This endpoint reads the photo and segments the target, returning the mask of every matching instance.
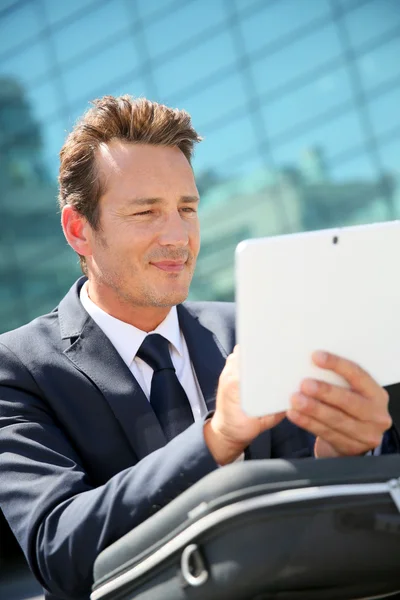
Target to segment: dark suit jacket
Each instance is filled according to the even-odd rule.
[[[88,598],[92,582],[92,569],[95,558],[102,550],[162,507],[194,483],[217,467],[204,442],[202,421],[195,423],[179,436],[167,443],[150,405],[133,376],[108,339],[82,307],[78,296],[83,277],[71,289],[56,310],[15,331],[0,336],[0,505],[26,556],[32,571],[47,590],[47,598]],[[207,407],[213,411],[218,380],[226,358],[234,347],[234,305],[222,303],[186,303],[178,307],[179,320]],[[311,456],[313,437],[284,420],[279,426],[257,438],[247,451],[247,458],[290,457]]]

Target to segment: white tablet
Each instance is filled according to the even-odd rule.
[[[326,350],[354,361],[370,373],[382,386],[400,382],[400,221],[370,225],[350,227],[243,241],[237,246],[236,255],[237,338],[240,346],[240,374],[242,407],[247,414],[255,416],[277,412],[288,409],[290,396],[298,390],[302,378],[311,377],[345,386],[345,381],[333,373],[320,369],[313,365],[311,355],[314,350]]]

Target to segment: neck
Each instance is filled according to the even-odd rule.
[[[133,306],[129,301],[116,295],[114,291],[104,286],[99,285],[92,281],[87,281],[87,292],[91,301],[108,314],[115,318],[132,325],[142,331],[149,332],[155,330],[166,317],[170,311],[171,307]]]

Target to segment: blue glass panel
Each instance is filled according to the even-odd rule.
[[[268,55],[252,64],[252,72],[255,79],[257,89],[260,94],[268,93],[292,80],[296,80],[310,72],[325,65],[329,69],[341,62],[341,48],[337,32],[333,25],[328,25],[295,43],[288,45],[278,52]]]
[[[356,111],[350,111],[315,128],[310,127],[306,132],[280,144],[273,145],[274,156],[279,164],[292,164],[296,162],[305,150],[312,148],[317,146],[321,148],[327,162],[328,170],[330,167],[330,160],[355,147],[362,147],[364,142],[364,138],[360,123],[359,116]]]
[[[42,157],[49,176],[55,181],[58,173],[59,163],[59,153],[65,141],[67,134],[65,123],[63,119],[59,119],[48,122],[42,122],[41,127],[43,146]]]
[[[400,47],[400,27],[398,37],[391,40],[380,47],[360,57],[358,63],[362,78],[364,88],[368,91],[395,78],[399,81],[400,73],[399,65]],[[400,12],[400,4],[399,6],[399,14]]]
[[[392,187],[393,218],[400,218],[400,168],[399,164],[400,148],[400,131],[397,131],[398,135],[388,143],[382,144],[380,150],[381,157],[385,171],[388,175],[389,183]]]
[[[15,5],[17,4],[19,0],[2,0],[0,7],[0,17],[4,16],[7,13],[5,12],[11,10],[9,9],[14,9]]]
[[[369,41],[400,25],[400,8],[397,0],[373,0],[349,12],[345,17],[345,19],[351,39],[352,44],[356,49]]]
[[[15,6],[15,10],[8,11],[0,20],[0,61],[2,55],[16,46],[33,38],[37,35],[42,28],[37,8],[34,3],[29,3],[19,4]]]
[[[128,94],[134,97],[148,97],[147,84],[143,77],[139,76],[132,77],[130,76],[122,83],[117,86],[109,85],[109,93],[113,95],[118,96]]]
[[[238,2],[236,2],[236,9],[240,18],[244,18],[248,12],[259,9],[264,9],[266,4],[265,0],[241,0]]]
[[[190,47],[190,40],[200,33],[224,21],[226,17],[224,0],[215,0],[204,2],[196,0],[195,2],[191,1],[182,4],[180,8],[165,15],[164,19],[158,19],[153,22],[150,19],[145,26],[145,33],[147,38],[149,51],[152,57],[162,56],[164,52],[166,52],[187,41],[189,49]]]
[[[246,176],[257,171],[258,173],[267,169],[265,160],[261,157],[256,148],[251,151],[246,153],[237,159],[231,159],[218,167],[217,172],[221,178],[227,178],[239,176]]]
[[[203,126],[206,127],[208,123],[214,123],[221,119],[225,119],[225,117],[237,109],[243,108],[246,102],[246,92],[240,72],[235,72],[230,76],[207,87],[200,89],[198,93],[192,95],[185,101],[181,102],[181,107],[186,109],[192,116],[193,122],[197,129],[201,130]]]
[[[370,0],[336,0],[337,3],[346,11],[351,10],[361,4],[367,1],[367,2]]]
[[[400,126],[400,87],[392,89],[389,93],[378,97],[370,102],[369,106],[369,110],[376,135],[379,136],[391,132]]]
[[[166,15],[173,15],[175,9],[179,9],[182,5],[191,3],[195,0],[150,0],[135,0],[141,18],[146,26],[150,22],[149,19],[156,19],[160,14],[162,18]]]
[[[230,122],[226,126],[208,131],[207,129],[201,132],[204,137],[204,141],[200,143],[196,150],[196,168],[199,172],[210,168],[218,170],[219,166],[227,162],[232,158],[239,154],[243,154],[247,151],[249,152],[255,148],[256,141],[254,135],[254,131],[251,123],[248,114],[244,113],[241,117]]]
[[[79,11],[87,9],[98,4],[98,0],[71,0],[65,1],[43,0],[41,1],[44,2],[46,13],[50,26],[58,24],[66,18],[73,17],[74,13],[78,13]],[[108,0],[110,3],[112,0]]]
[[[232,65],[235,59],[235,50],[232,37],[227,31],[223,33],[209,40],[203,44],[177,56],[174,60],[161,65],[154,70],[156,81],[159,88],[168,100],[174,103],[179,99],[186,99],[185,95],[187,88],[198,82],[201,90],[200,79],[211,75],[220,69],[228,65]]]
[[[283,36],[288,35],[318,19],[330,16],[330,9],[328,0],[308,0],[304,3],[297,0],[280,0],[277,2],[270,3],[264,2],[263,11],[257,11],[248,18],[244,18],[240,23],[245,39],[246,48],[248,52],[254,52],[267,45],[278,40]]]
[[[66,123],[69,132],[75,123],[82,117],[85,111],[91,107],[91,100],[106,95],[121,96],[119,95],[129,94],[135,97],[142,96],[146,97],[147,95],[145,81],[140,77],[127,77],[125,82],[120,83],[116,86],[109,82],[105,81],[100,88],[95,90],[85,98],[80,98],[74,106],[68,108]]]
[[[329,172],[333,180],[343,181],[369,179],[374,179],[378,177],[377,167],[373,160],[371,155],[365,152],[360,152],[362,153],[355,154],[355,156],[344,161],[334,162],[331,166]]]
[[[56,116],[60,109],[60,98],[56,90],[53,79],[52,80],[41,85],[33,87],[28,89],[27,97],[30,102],[33,109],[32,113],[36,120],[46,120]]]
[[[133,41],[128,37],[124,37],[121,41],[112,46],[105,46],[102,51],[90,56],[90,58],[82,60],[76,67],[66,70],[63,74],[63,78],[66,91],[67,100],[72,104],[76,102],[85,101],[106,93],[110,93],[110,83],[126,75],[128,80],[128,75],[133,69],[139,65],[139,61]]]
[[[399,159],[400,153],[400,131],[398,136],[386,143],[380,143],[380,152],[384,169],[393,174],[397,178],[398,182],[397,196],[400,207],[400,163]]]
[[[12,55],[4,61],[0,61],[0,75],[11,75],[21,83],[26,84],[40,78],[50,70],[48,50],[43,39],[39,39],[36,43],[29,44],[29,48]]]
[[[83,61],[87,57],[91,47],[102,43],[106,46],[108,37],[127,29],[127,23],[128,15],[125,0],[114,0],[103,5],[100,4],[97,10],[92,11],[83,17],[58,31],[54,39],[56,52],[58,61],[63,63],[79,55]],[[101,69],[101,65],[99,60],[99,69]],[[121,55],[120,60],[125,59]]]
[[[338,69],[330,71],[305,86],[296,89],[274,101],[267,104],[263,110],[269,135],[273,138],[305,122],[311,121],[320,115],[352,101],[352,90],[347,67],[341,67]]]

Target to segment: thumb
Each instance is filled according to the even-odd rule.
[[[275,426],[279,424],[285,417],[286,416],[286,412],[281,412],[279,413],[272,414],[270,415],[266,415],[259,417],[260,423],[260,432],[270,429]]]

